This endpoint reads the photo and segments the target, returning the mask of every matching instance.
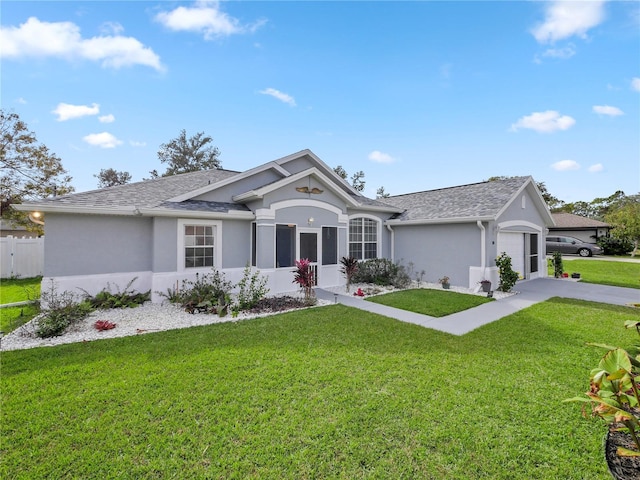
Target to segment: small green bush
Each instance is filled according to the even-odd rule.
[[[61,335],[69,326],[85,318],[93,309],[90,303],[86,301],[79,301],[76,295],[68,291],[58,292],[54,281],[52,279],[50,289],[41,292],[42,315],[35,323],[35,333],[38,337],[47,338]]]
[[[71,303],[65,306],[47,310],[42,317],[38,320],[36,330],[36,336],[43,338],[48,338],[61,335],[66,331],[68,327],[87,317],[93,310],[92,306],[86,300],[79,303]]]
[[[627,239],[623,239],[611,237],[604,237],[597,240],[597,244],[603,249],[605,255],[624,255],[632,251],[634,247],[633,243]]]
[[[504,252],[495,260],[496,265],[499,269],[500,284],[497,290],[504,292],[510,292],[513,287],[516,283],[518,279],[518,273],[512,269],[511,257]]]
[[[411,283],[411,279],[407,272],[405,267],[399,264],[395,263],[388,259],[382,258],[378,258],[360,262],[357,270],[352,279],[354,283],[372,283],[378,285],[390,285],[399,288],[405,288]]]
[[[236,300],[237,300],[237,311],[243,311],[252,309],[260,300],[266,296],[269,291],[270,290],[266,287],[267,279],[268,278],[261,276],[259,269],[252,273],[251,268],[248,264],[244,270],[243,278],[236,285],[239,289]]]
[[[552,257],[552,262],[554,273],[554,277],[557,278],[561,278],[564,272],[564,270],[562,256],[561,252],[553,252]]]
[[[131,285],[137,280],[137,276],[129,282],[123,291],[118,290],[116,293],[111,292],[109,283],[107,287],[92,297],[85,291],[86,300],[90,303],[93,308],[100,309],[125,308],[133,308],[143,304],[150,300],[150,291],[142,293],[132,289]]]
[[[198,272],[194,281],[183,279],[181,289],[168,289],[166,293],[158,292],[172,303],[178,303],[190,312],[201,312],[216,313],[218,305],[228,306],[230,297],[229,293],[233,287],[232,282],[225,280],[224,274],[214,269],[212,273],[201,275]]]

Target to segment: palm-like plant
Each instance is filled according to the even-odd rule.
[[[346,291],[349,292],[352,279],[358,269],[358,260],[353,257],[342,257],[340,261],[342,266],[340,272],[345,275],[346,279]]]

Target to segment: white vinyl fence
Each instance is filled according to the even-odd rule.
[[[0,278],[7,278],[16,277],[27,278],[43,275],[44,255],[44,238],[33,238],[8,236],[0,238]]]

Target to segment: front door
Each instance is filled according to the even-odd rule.
[[[318,285],[318,233],[315,231],[300,231],[299,238],[299,259],[307,258],[311,263],[314,274],[315,284]]]

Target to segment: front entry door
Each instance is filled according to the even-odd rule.
[[[315,284],[318,285],[318,236],[317,232],[305,232],[301,231],[299,235],[299,259],[307,258],[310,261],[314,272],[314,276]]]

